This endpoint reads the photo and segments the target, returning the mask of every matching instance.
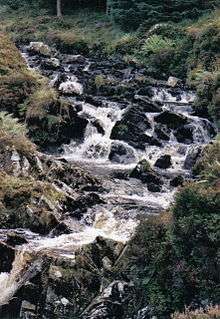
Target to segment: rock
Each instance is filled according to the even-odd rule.
[[[125,112],[121,120],[116,123],[112,131],[111,135],[111,139],[127,141],[131,146],[141,149],[145,149],[145,145],[148,144],[155,145],[156,142],[157,146],[160,142],[154,138],[150,137],[145,134],[147,130],[151,128],[151,124],[147,118],[145,112],[142,107],[132,106]]]
[[[170,168],[172,165],[171,156],[169,155],[164,155],[162,156],[156,161],[154,165],[159,168],[164,169]]]
[[[188,169],[192,169],[192,168],[196,163],[196,162],[200,155],[202,151],[202,147],[200,146],[193,146],[189,151],[186,157],[184,164],[184,168],[190,170]]]
[[[189,122],[188,118],[183,115],[178,114],[173,112],[167,111],[165,111],[155,117],[154,120],[158,123],[160,123],[166,125],[168,128],[173,129],[177,129],[181,126],[186,124]]]
[[[105,131],[102,125],[98,119],[95,120],[91,122],[94,127],[96,128],[98,133],[102,135],[105,135]]]
[[[99,204],[103,204],[104,202],[99,196],[98,194],[94,193],[90,193],[85,195],[79,196],[76,200],[68,202],[67,204],[68,208],[67,209],[71,212],[71,216],[75,217],[79,219],[81,218],[83,214],[87,211],[87,209],[95,205]]]
[[[111,150],[109,155],[109,159],[111,162],[123,164],[127,164],[135,162],[136,158],[134,149],[131,147],[127,145],[123,144],[119,142],[113,142],[111,146]]]
[[[175,177],[170,181],[170,186],[175,187],[182,186],[184,182],[184,178],[180,175]]]
[[[18,245],[22,245],[27,243],[27,241],[24,236],[23,236],[19,234],[14,233],[16,232],[12,232],[7,234],[7,239],[6,243],[11,246],[13,247]]]
[[[154,132],[158,138],[162,140],[169,141],[170,139],[170,133],[171,133],[170,129],[167,128],[167,126],[160,124],[156,124],[155,127]]]
[[[127,282],[119,281],[115,281],[110,284],[107,288],[103,290],[102,294],[93,301],[88,307],[86,311],[82,317],[84,319],[106,319],[123,318],[124,311],[129,301],[129,296],[133,290],[133,286]]]
[[[147,187],[150,192],[161,192],[161,185],[158,185],[154,183],[148,183]]]
[[[81,95],[83,94],[83,85],[76,81],[78,80],[76,78],[74,82],[73,79],[71,79],[67,81],[60,84],[59,89],[59,91],[63,93],[63,94],[72,95],[72,94]]]
[[[142,106],[144,111],[151,113],[149,112],[156,113],[161,112],[162,108],[162,104],[160,102],[154,101],[148,97],[146,96],[135,95],[135,101],[137,101],[139,105],[141,105]]]
[[[31,42],[28,48],[28,51],[34,54],[36,54],[48,57],[49,56],[51,56],[52,52],[49,46],[45,44],[42,42]]]
[[[156,319],[155,315],[154,317],[153,315],[154,311],[152,307],[151,309],[151,306],[146,306],[146,307],[138,311],[137,317],[136,315],[134,318],[135,319],[154,319],[152,318]]]
[[[141,160],[132,172],[131,171],[130,177],[140,179],[142,182],[147,184],[149,188],[150,191],[161,191],[161,190],[163,183],[163,182],[160,176],[152,169],[150,165],[146,160],[142,160],[142,162]]]
[[[179,128],[174,132],[175,137],[176,137],[178,142],[180,143],[189,144],[193,143],[193,134],[194,128],[193,126],[189,124],[190,125],[186,125]]]
[[[181,80],[175,77],[171,76],[170,76],[167,82],[167,85],[174,88],[175,87],[182,82],[181,81]]]
[[[0,273],[5,273],[10,272],[11,268],[12,268],[12,264],[14,260],[15,256],[15,252],[14,248],[9,245],[6,243],[0,241],[0,257],[1,255],[0,262]]]
[[[60,68],[60,63],[59,59],[55,58],[49,58],[51,59],[47,59],[42,62],[41,67],[45,69],[51,70],[55,70]]]
[[[66,64],[73,64],[77,63],[80,64],[84,64],[86,62],[86,58],[84,56],[80,55],[74,55],[67,54],[63,55],[63,60],[62,62]]]

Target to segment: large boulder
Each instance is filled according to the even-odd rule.
[[[155,163],[155,166],[162,169],[166,169],[171,167],[172,165],[171,156],[169,155],[164,155],[162,156],[158,159],[157,160]]]
[[[178,128],[174,133],[175,136],[178,142],[186,144],[190,144],[193,143],[194,137],[194,129],[193,125],[189,124],[190,125],[185,125]]]
[[[43,69],[50,70],[55,70],[59,69],[61,64],[60,63],[59,59],[55,58],[50,58],[43,60],[41,64],[41,66]]]
[[[40,55],[48,57],[51,56],[52,52],[51,48],[47,45],[42,42],[31,42],[28,48],[28,51],[31,53]]]
[[[132,285],[127,282],[121,281],[114,281],[103,291],[101,295],[96,298],[88,307],[86,311],[82,317],[84,319],[118,319],[123,318],[125,310],[129,302],[129,297],[131,297],[131,293],[133,289]]]
[[[130,177],[139,179],[148,186],[148,190],[154,192],[160,192],[162,188],[163,182],[161,178],[151,167],[149,163],[149,162],[144,159],[145,160],[140,161],[133,171],[131,172]]]
[[[159,124],[159,123],[155,125],[154,132],[157,137],[158,138],[162,140],[168,141],[170,140],[170,136],[171,130],[165,125]]]
[[[157,113],[161,112],[162,108],[162,106],[160,102],[154,101],[148,97],[146,96],[136,95],[134,96],[135,102],[138,102],[139,107],[140,105],[142,106],[144,111],[147,112]]]
[[[116,123],[112,131],[111,135],[111,139],[127,141],[131,146],[141,149],[145,149],[146,144],[161,146],[161,144],[157,138],[149,136],[145,132],[152,127],[144,111],[143,107],[133,105],[125,112],[121,120]]]
[[[122,143],[118,142],[113,142],[111,146],[111,150],[109,156],[109,160],[114,163],[127,164],[135,162],[136,158],[134,149],[132,147]]]
[[[192,169],[192,168],[196,163],[201,154],[202,151],[202,147],[200,146],[194,146],[189,149],[191,150],[189,150],[184,163],[184,168],[189,170]]]
[[[169,128],[172,129],[176,129],[183,125],[187,124],[189,122],[188,118],[183,115],[168,111],[165,111],[160,114],[156,116],[155,116],[154,120],[158,123],[164,124],[165,125]]]

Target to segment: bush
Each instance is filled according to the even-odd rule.
[[[218,244],[220,240],[219,234],[220,206],[220,193],[218,187],[211,187],[206,184],[200,183],[190,183],[182,188],[176,197],[175,203],[170,213],[163,213],[159,216],[149,218],[148,221],[142,222],[137,230],[136,234],[128,246],[126,255],[120,265],[122,273],[126,273],[129,278],[133,281],[136,288],[136,299],[133,306],[134,313],[144,307],[148,306],[149,316],[155,315],[160,318],[167,317],[176,310],[183,311],[185,307],[194,304],[201,305],[205,299],[207,303],[213,304],[218,303],[220,296],[220,281],[218,273]]]
[[[83,54],[88,54],[89,50],[88,44],[83,34],[76,33],[73,31],[58,31],[54,32],[50,32],[47,36],[48,42],[54,45],[55,43],[56,48],[62,52],[62,53],[71,54],[74,52],[78,54],[78,53]]]
[[[5,112],[0,112],[0,131],[3,131],[13,136],[19,136],[17,135],[24,136],[27,132],[25,125],[22,124],[18,122],[18,119],[14,118],[9,114]]]
[[[140,24],[144,21],[149,27],[159,22],[163,22],[170,21],[179,22],[186,19],[195,19],[199,17],[199,16],[213,8],[214,4],[218,4],[218,0],[210,0],[205,2],[201,0],[182,1],[176,0],[169,1],[157,0],[159,1],[141,0],[136,1],[130,0],[125,0],[121,1],[115,0],[111,0],[110,2],[112,6],[112,15],[115,21],[121,25],[125,30],[137,29]]]

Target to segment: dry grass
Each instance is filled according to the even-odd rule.
[[[25,70],[26,66],[25,62],[20,53],[16,47],[9,39],[5,34],[1,33],[0,34],[0,75],[2,75],[7,74],[11,72],[20,71]]]
[[[172,319],[219,319],[220,317],[220,306],[218,305],[216,306],[212,306],[208,307],[204,310],[205,309],[199,309],[194,311],[190,311],[187,307],[184,313],[175,313],[172,317]]]

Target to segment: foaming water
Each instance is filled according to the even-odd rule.
[[[188,118],[193,129],[193,144],[189,145],[178,142],[172,131],[169,141],[163,141],[162,147],[147,145],[145,150],[137,150],[125,142],[111,140],[111,134],[116,122],[120,121],[126,109],[122,109],[119,103],[104,100],[103,107],[96,107],[88,103],[76,101],[81,106],[83,110],[77,114],[88,121],[82,144],[73,141],[68,145],[64,145],[64,158],[71,162],[76,163],[87,169],[102,180],[104,192],[100,196],[104,203],[89,208],[83,215],[80,221],[68,216],[63,221],[71,233],[55,236],[51,235],[44,237],[28,233],[28,243],[18,250],[10,273],[0,273],[0,306],[8,303],[21,286],[29,280],[35,273],[41,269],[42,256],[48,256],[65,259],[75,262],[75,255],[78,249],[95,241],[97,237],[101,237],[123,243],[127,242],[134,233],[139,221],[139,217],[160,212],[169,207],[174,197],[175,191],[169,184],[170,179],[166,179],[166,174],[170,176],[180,174],[185,176],[190,173],[184,167],[185,159],[194,146],[199,146],[208,143],[210,139],[210,123],[206,120],[192,116],[192,106],[195,96],[193,92],[152,87],[154,101],[162,102],[162,109],[181,114]],[[148,191],[147,186],[137,179],[125,178],[141,159],[146,159],[153,167],[157,159],[166,154],[171,156],[172,164],[166,171],[154,168],[164,179],[164,183],[160,192],[155,193]],[[116,142],[132,154],[123,164],[110,161],[109,157],[112,147]],[[155,130],[155,117],[159,113],[145,113],[152,127],[145,133],[154,138]],[[24,52],[23,57],[30,66],[35,64],[34,58]],[[54,72],[50,83],[53,87],[58,80],[59,74]],[[88,60],[83,71],[88,72],[92,63]],[[65,65],[65,73],[71,73],[70,65]],[[82,94],[83,87],[77,82],[80,86],[78,92]],[[71,74],[69,79],[73,82],[75,76]],[[67,82],[65,87],[61,87],[64,91],[68,89]],[[4,233],[2,237],[3,241],[8,235]]]
[[[79,116],[86,118],[89,122],[85,133],[84,140],[83,144],[77,145],[74,141],[68,145],[64,146],[65,155],[64,155],[66,159],[74,160],[87,161],[92,161],[105,162],[108,160],[108,156],[110,152],[112,141],[110,137],[112,130],[116,122],[121,119],[121,117],[124,111],[119,108],[116,103],[109,103],[109,107],[99,107],[97,108],[87,103],[82,103],[83,110],[79,112]],[[97,125],[99,126],[102,131],[101,133],[98,132]]]

